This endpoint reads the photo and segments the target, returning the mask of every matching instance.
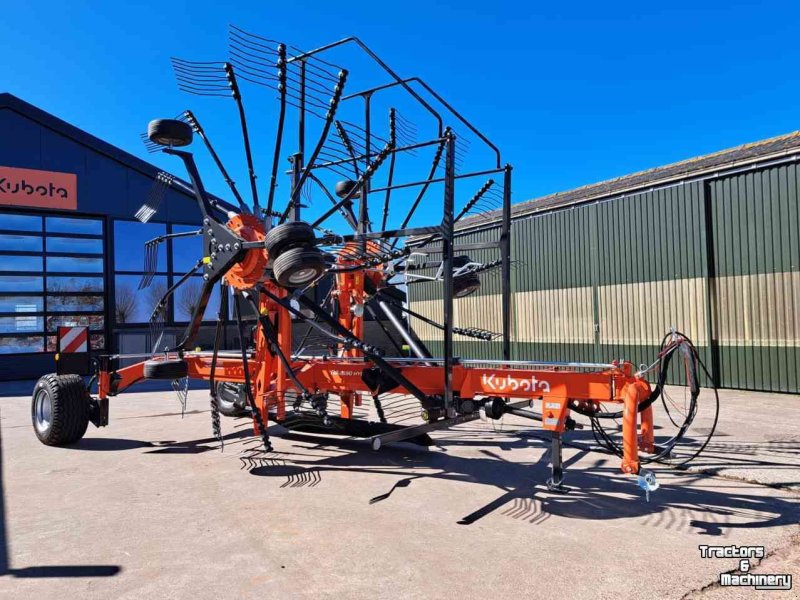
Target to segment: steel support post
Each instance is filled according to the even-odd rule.
[[[293,194],[290,200],[291,205],[288,216],[290,221],[298,221],[300,218],[300,203],[301,191],[296,187],[299,181],[302,173],[303,157],[303,153],[299,152],[292,156],[292,169],[291,174]]]
[[[364,182],[360,194],[358,233],[365,234],[370,230],[369,224],[368,199],[370,188],[370,178],[366,178]],[[364,94],[365,123],[365,170],[368,170],[372,163],[371,156],[371,94]],[[366,253],[367,247],[367,239],[361,239],[361,251]]]
[[[502,302],[502,348],[503,360],[511,360],[510,338],[511,334],[511,248],[510,240],[511,230],[511,200],[512,168],[509,164],[504,169],[504,183],[501,230],[499,243],[501,256]]]
[[[449,132],[446,142],[444,200],[444,214],[442,224],[443,309],[444,335],[444,404],[446,416],[452,418],[455,414],[452,381],[453,353],[453,256],[454,236],[454,206],[455,184],[455,136]]]
[[[559,493],[566,493],[570,490],[563,485],[564,474],[562,460],[562,440],[560,431],[551,431],[551,477],[547,480],[547,486],[549,491]]]

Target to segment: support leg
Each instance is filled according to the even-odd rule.
[[[641,412],[641,420],[639,442],[639,451],[650,453],[654,452],[654,434],[653,411],[652,406],[649,406]]]
[[[649,387],[645,382],[637,381],[626,388],[624,395],[623,426],[623,456],[621,468],[624,473],[633,474],[638,474],[640,466],[638,451],[639,450],[637,422],[639,413],[638,409],[640,401],[646,398],[649,393]]]
[[[562,463],[562,444],[561,433],[558,431],[552,431],[551,452],[551,476],[546,482],[549,491],[559,493],[568,493],[571,489],[563,485],[564,473]]]
[[[340,401],[341,405],[340,410],[340,415],[342,418],[349,419],[353,418],[354,398],[355,394],[351,392],[344,392],[340,394]]]

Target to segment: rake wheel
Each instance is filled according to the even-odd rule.
[[[150,140],[158,145],[176,147],[186,146],[192,144],[193,132],[190,125],[182,121],[171,119],[157,119],[149,122],[147,135]]]
[[[325,263],[321,252],[315,248],[298,247],[286,250],[278,256],[273,265],[274,277],[280,286],[290,288],[302,287],[309,284],[319,277],[326,269]]]
[[[289,248],[309,245],[314,243],[315,237],[313,228],[308,223],[301,221],[293,221],[284,223],[273,228],[268,231],[265,240],[265,246],[270,258],[274,260],[283,252]]]

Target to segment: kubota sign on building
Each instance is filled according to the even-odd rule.
[[[67,210],[77,210],[77,178],[76,174],[55,172],[0,166],[0,204],[7,205]]]

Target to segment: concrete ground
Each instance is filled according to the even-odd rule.
[[[718,587],[719,573],[737,568],[737,559],[700,559],[699,545],[764,545],[768,555],[754,571],[794,574],[793,592],[759,592],[766,598],[796,597],[800,570],[800,397],[724,392],[718,433],[693,472],[656,467],[661,487],[647,504],[634,479],[620,474],[617,459],[587,449],[592,436],[585,431],[570,435],[577,446],[564,447],[569,495],[550,494],[542,484],[548,476],[548,445],[541,431],[510,417],[501,424],[476,421],[433,435],[438,445],[428,450],[402,443],[373,452],[365,442],[300,434],[271,427],[274,453],[260,453],[245,420],[223,419],[224,453],[212,437],[206,392],[191,391],[185,416],[172,392],[127,393],[112,400],[110,427],[99,430],[91,426],[86,437],[72,448],[45,448],[33,436],[28,395],[0,398],[5,525],[10,571],[0,579],[1,598],[272,598],[276,597],[353,598],[397,597],[420,598],[546,597],[551,598],[753,598],[753,589],[733,590]],[[700,433],[710,427],[709,397],[704,393],[697,422]],[[25,392],[6,386],[5,393]]]

